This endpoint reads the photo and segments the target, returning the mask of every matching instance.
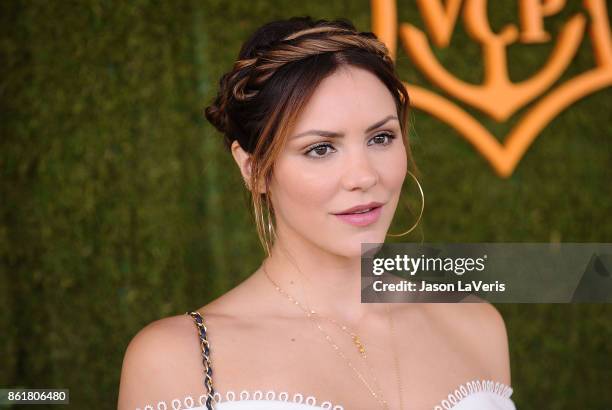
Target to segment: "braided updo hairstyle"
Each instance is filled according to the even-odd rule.
[[[251,179],[247,184],[250,191],[258,235],[268,255],[274,240],[274,210],[268,194],[274,163],[299,115],[321,81],[342,66],[349,65],[367,70],[378,77],[391,93],[395,101],[409,166],[415,168],[406,133],[409,98],[406,90],[396,73],[393,62],[385,45],[371,32],[359,32],[349,20],[343,19],[314,21],[311,17],[294,17],[289,19],[270,22],[258,28],[243,45],[232,69],[221,77],[218,92],[212,103],[205,110],[205,116],[224,137],[225,148],[230,152],[232,143],[237,140],[243,150],[251,154]],[[268,224],[264,222],[264,206],[268,215]],[[260,190],[255,187],[266,187]]]

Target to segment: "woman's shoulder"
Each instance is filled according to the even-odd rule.
[[[133,336],[128,345],[126,351],[126,355],[141,356],[155,356],[161,353],[174,355],[183,354],[184,340],[193,338],[194,329],[192,324],[193,320],[190,316],[185,313],[156,319],[143,327]]]
[[[481,364],[484,370],[489,373],[488,378],[510,385],[510,366],[507,330],[503,317],[497,308],[489,302],[483,301],[477,303],[428,304],[432,315],[435,319],[439,326],[443,327],[456,343],[458,343]]]
[[[426,303],[427,307],[428,315],[434,320],[468,337],[475,335],[480,337],[489,336],[498,341],[507,337],[505,323],[503,317],[497,308],[492,304],[481,299],[474,299],[474,303]]]
[[[489,336],[497,336],[496,341],[499,337],[506,338],[505,332],[506,332],[504,319],[498,309],[492,304],[479,298],[478,302],[472,303],[454,303],[434,304],[439,308],[438,313],[450,321],[454,322],[456,328],[463,331],[467,334],[472,334],[476,333],[482,336],[486,336],[482,332],[487,332]]]
[[[197,340],[197,330],[194,326],[192,318],[186,314],[181,314],[155,320],[142,328],[133,336],[126,348],[122,365],[118,409],[132,410],[142,406],[146,403],[171,400],[176,397],[182,397],[191,392],[201,394],[201,363],[194,359],[200,356]]]
[[[199,344],[192,342],[199,336],[194,319],[188,312],[195,312],[203,318],[205,324],[212,322],[223,322],[225,328],[229,326],[234,316],[225,309],[225,304],[221,299],[199,308],[184,313],[157,319],[149,323],[137,332],[128,344],[126,351],[126,357],[146,358],[157,359],[161,356],[166,358],[171,357],[173,361],[183,358],[193,360],[193,354],[198,352]]]

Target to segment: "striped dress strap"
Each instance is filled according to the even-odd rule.
[[[214,396],[215,392],[213,387],[212,378],[212,369],[210,357],[210,346],[207,337],[207,329],[202,315],[197,311],[185,312],[193,318],[195,325],[199,333],[200,345],[202,353],[202,361],[204,368],[204,384],[207,393],[206,406],[207,410],[213,410],[213,403],[216,403]]]

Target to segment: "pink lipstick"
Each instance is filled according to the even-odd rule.
[[[351,208],[350,208],[349,212],[338,213],[334,214],[343,221],[355,226],[367,226],[377,221],[381,215],[382,203],[372,203]]]

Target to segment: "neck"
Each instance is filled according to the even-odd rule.
[[[321,315],[333,318],[346,324],[355,324],[361,321],[367,315],[382,308],[379,304],[371,304],[361,303],[361,256],[348,257],[328,252],[309,242],[292,240],[284,241],[279,237],[272,248],[270,256],[265,259],[259,272],[265,281],[270,282],[265,276],[264,267],[271,279],[284,291],[306,308],[314,310]],[[280,314],[295,315],[304,315],[303,311],[297,306],[292,305],[288,298],[276,291],[271,282],[269,288],[288,303],[275,303]]]

